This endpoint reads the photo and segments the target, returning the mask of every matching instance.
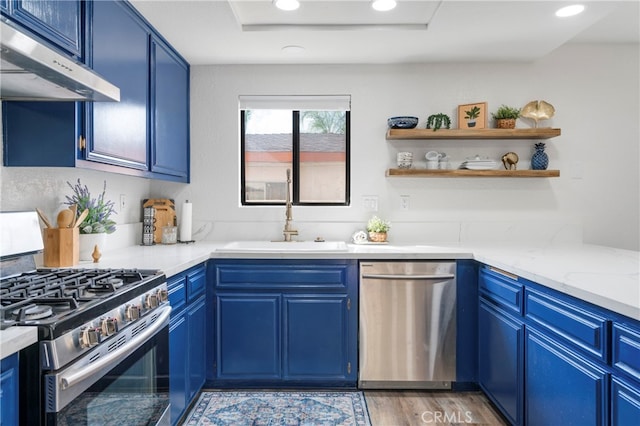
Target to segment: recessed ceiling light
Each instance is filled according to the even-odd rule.
[[[398,3],[394,0],[375,0],[372,2],[372,6],[375,10],[380,11],[388,11],[394,9]]]
[[[300,4],[298,0],[274,0],[274,2],[275,6],[282,10],[289,11],[295,10],[299,8]]]
[[[576,5],[572,5],[564,7],[556,11],[555,15],[558,17],[568,17],[576,15],[584,11],[585,8],[584,5],[578,4],[574,4]]]

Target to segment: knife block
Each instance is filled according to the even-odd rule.
[[[71,228],[44,228],[44,249],[43,258],[44,266],[49,267],[66,267],[75,265],[79,263],[79,227]]]

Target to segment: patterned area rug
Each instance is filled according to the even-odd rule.
[[[218,391],[220,392],[203,392],[184,425],[191,426],[215,425],[220,426],[318,426],[371,426],[363,394],[359,392],[317,392],[309,391],[279,392],[250,391],[234,392]]]

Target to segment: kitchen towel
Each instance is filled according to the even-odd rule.
[[[192,241],[192,203],[190,203],[188,199],[182,204],[182,216],[180,222],[179,232],[180,236],[180,241],[185,242]]]

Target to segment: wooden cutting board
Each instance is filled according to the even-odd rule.
[[[173,199],[144,199],[142,209],[149,207],[154,207],[155,211],[154,241],[154,242],[158,244],[162,242],[162,227],[169,225],[170,226],[177,226],[177,220],[175,210],[175,204]]]

